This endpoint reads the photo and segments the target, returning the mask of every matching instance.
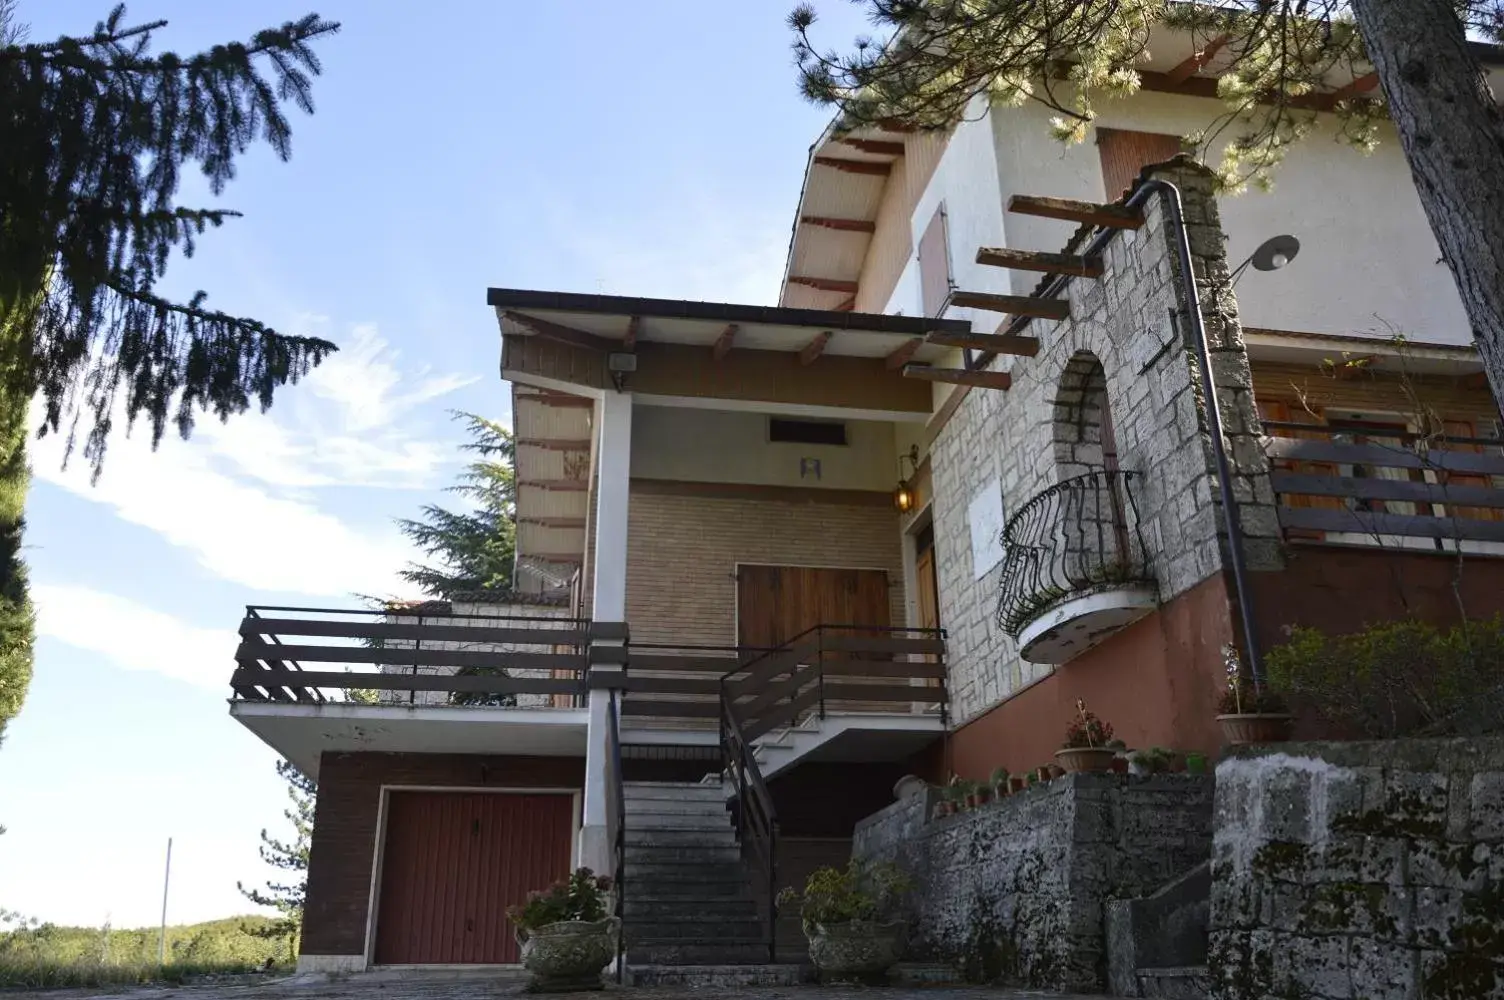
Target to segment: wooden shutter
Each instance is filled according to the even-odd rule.
[[[1181,137],[1173,135],[1103,128],[1098,128],[1097,135],[1103,173],[1105,194],[1108,200],[1117,200],[1130,188],[1144,166],[1169,160],[1182,151]]]
[[[1451,471],[1442,471],[1437,474],[1438,481],[1451,485],[1490,487],[1494,485],[1492,477]],[[1456,506],[1447,512],[1457,517],[1489,521],[1504,520],[1504,510],[1497,508]],[[1448,420],[1443,421],[1445,435],[1452,437],[1479,437],[1479,427],[1470,420]],[[1484,445],[1453,443],[1448,442],[1440,446],[1448,450],[1482,454],[1487,452]]]
[[[923,315],[927,317],[937,317],[944,307],[952,286],[947,241],[947,226],[943,204],[936,211],[921,238],[918,249]]]

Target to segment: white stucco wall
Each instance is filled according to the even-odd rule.
[[[768,415],[759,413],[665,407],[638,406],[633,419],[631,473],[634,478],[883,491],[892,490],[897,477],[896,450],[893,424],[873,421],[846,421],[848,445],[839,446],[774,442],[768,441]],[[801,476],[801,460],[808,457],[819,461],[819,477],[806,465]]]
[[[1395,330],[1414,340],[1465,345],[1471,338],[1460,301],[1427,224],[1396,137],[1385,127],[1378,150],[1368,157],[1339,142],[1329,120],[1292,148],[1275,175],[1275,190],[1220,198],[1230,264],[1236,265],[1267,237],[1289,232],[1301,240],[1302,252],[1287,270],[1265,274],[1250,270],[1237,287],[1244,327],[1337,334],[1367,334],[1386,338]],[[1082,144],[1068,148],[1049,136],[1047,111],[1038,105],[993,110],[991,118],[996,149],[987,165],[999,172],[999,206],[1015,193],[1102,200],[1105,196],[1094,133]],[[1130,100],[1101,104],[1099,126],[1179,135],[1205,126],[1219,113],[1216,101],[1143,92]],[[1057,251],[1075,228],[1073,224],[1010,214],[1003,221],[1007,246]],[[1039,276],[1015,271],[1013,289],[1023,294]]]

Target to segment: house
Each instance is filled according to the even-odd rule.
[[[845,858],[854,822],[890,802],[900,776],[975,776],[1047,762],[1079,699],[1112,721],[1128,743],[1213,751],[1225,643],[1268,649],[1291,623],[1342,629],[1408,612],[1445,620],[1504,608],[1498,419],[1460,305],[1391,138],[1370,158],[1314,138],[1290,153],[1274,194],[1220,197],[1175,138],[1218,112],[1190,43],[1161,47],[1143,94],[1105,109],[1089,145],[1060,148],[1032,108],[984,108],[947,136],[873,130],[822,136],[812,149],[776,308],[492,288],[518,448],[518,591],[367,612],[250,608],[241,626],[231,714],[320,782],[300,967],[516,962],[504,908],[578,863],[621,876],[629,964],[789,960],[801,944],[770,899],[813,866]],[[1205,406],[1202,333],[1218,406]]]

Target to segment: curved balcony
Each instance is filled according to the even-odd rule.
[[[1000,626],[1018,642],[1021,656],[1030,662],[1059,664],[1067,661],[1148,612],[1157,605],[1157,589],[1147,564],[1132,487],[1138,478],[1135,472],[1100,470],[1065,480],[1036,495],[1010,518],[1002,532],[1005,551],[997,615]]]

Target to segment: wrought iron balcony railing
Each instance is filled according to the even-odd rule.
[[[1147,562],[1132,487],[1138,478],[1135,472],[1100,470],[1059,482],[1028,501],[1007,521],[1002,537],[1005,552],[997,613],[998,624],[1013,638],[1048,611],[1077,596],[1114,587],[1154,583]]]

